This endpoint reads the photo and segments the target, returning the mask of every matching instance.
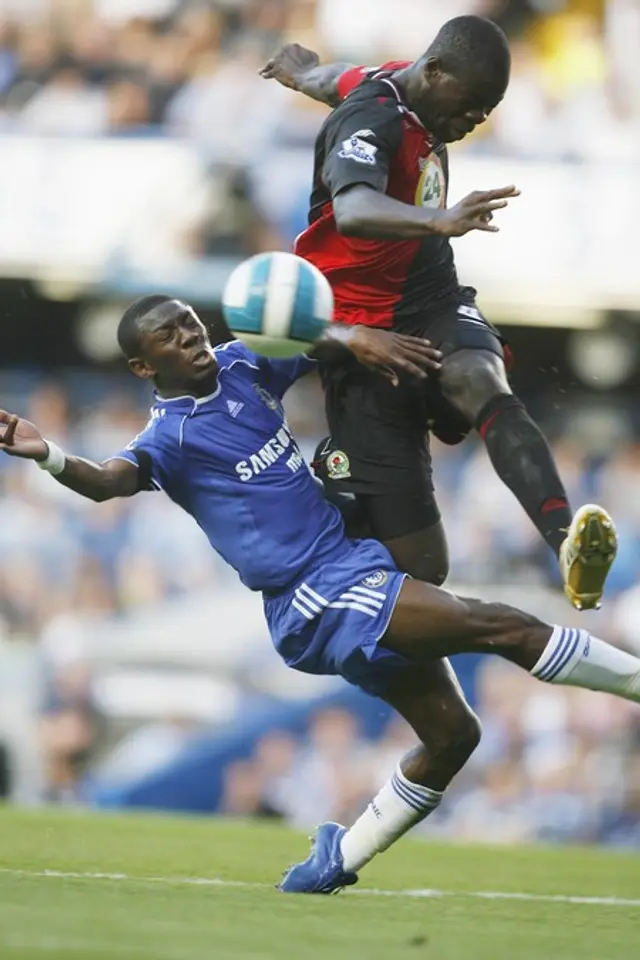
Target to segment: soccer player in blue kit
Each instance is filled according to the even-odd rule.
[[[419,741],[350,829],[330,822],[320,826],[308,859],[288,869],[278,888],[285,892],[328,893],[356,883],[359,869],[436,809],[449,783],[480,741],[480,723],[466,702],[446,657],[467,652],[499,654],[543,681],[601,690],[640,703],[640,660],[579,629],[548,625],[516,608],[462,597],[402,574],[379,541],[348,539],[339,510],[328,502],[304,462],[284,416],[281,399],[288,388],[322,359],[328,362],[348,348],[362,363],[422,375],[439,365],[439,354],[425,342],[386,331],[331,325],[308,355],[275,360],[259,356],[234,339],[212,347],[204,326],[189,305],[157,295],[136,302],[124,313],[117,339],[135,375],[155,382],[155,400],[147,427],[120,453],[100,465],[66,454],[32,424],[8,412],[0,412],[0,448],[7,454],[33,460],[67,487],[97,502],[132,495],[142,490],[163,490],[198,522],[215,550],[233,566],[249,589],[263,592],[265,614],[275,649],[291,668],[315,674],[337,674],[393,706],[412,726]]]

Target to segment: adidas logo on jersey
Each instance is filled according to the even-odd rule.
[[[244,403],[240,401],[227,400],[227,407],[230,414],[235,419],[244,407]]]

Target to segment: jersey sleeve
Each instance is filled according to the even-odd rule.
[[[334,111],[331,127],[327,132],[327,150],[322,172],[323,180],[333,199],[344,189],[359,184],[365,184],[380,192],[386,191],[389,166],[400,145],[402,136],[402,119],[395,100],[374,98],[363,100],[358,98],[356,102],[348,100]]]
[[[138,491],[159,491],[164,489],[167,479],[170,474],[172,460],[167,444],[161,442],[157,434],[158,426],[156,419],[153,415],[143,431],[139,434],[123,449],[109,459],[118,459],[127,461],[137,467],[139,472]]]
[[[359,66],[351,67],[339,76],[337,83],[337,91],[341,100],[345,99],[365,78],[374,74],[380,71],[393,71],[404,68],[410,65],[410,61],[393,61],[377,66]]]
[[[375,71],[378,68],[365,66],[357,66],[350,68],[340,75],[337,81],[337,91],[341,100],[345,99],[352,90],[356,88],[362,81],[366,77]]]
[[[274,396],[281,399],[292,384],[305,375],[319,367],[319,361],[315,360],[304,354],[298,354],[294,356],[285,358],[272,358],[257,354],[253,351],[240,340],[234,340],[215,349],[215,355],[219,365],[222,370],[231,368],[236,363],[246,364],[259,372],[257,378],[261,386]]]
[[[261,373],[261,381],[264,387],[271,393],[281,399],[289,388],[300,378],[319,368],[319,361],[315,360],[303,353],[289,358],[275,358],[259,357],[259,366]]]

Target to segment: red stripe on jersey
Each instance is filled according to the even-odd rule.
[[[296,239],[294,252],[316,266],[330,282],[335,300],[335,320],[339,322],[385,328],[393,326],[394,308],[402,297],[406,276],[420,245],[420,240],[391,244],[345,237],[337,231],[331,202],[324,207],[320,216]]]
[[[351,68],[343,73],[339,78],[337,82],[337,88],[340,99],[343,99],[367,77],[381,71],[387,72],[405,68],[410,65],[411,61],[392,61],[378,66],[360,66]]]

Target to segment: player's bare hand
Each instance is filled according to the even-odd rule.
[[[498,233],[499,227],[492,223],[494,212],[507,206],[509,200],[519,196],[520,192],[514,185],[488,191],[474,191],[454,206],[441,212],[436,225],[436,232],[449,237],[460,237],[473,230]]]
[[[274,79],[284,86],[296,90],[301,77],[310,70],[319,65],[319,58],[317,54],[297,43],[288,43],[283,46],[265,65],[259,72],[264,79]]]
[[[41,461],[46,459],[49,452],[47,444],[34,424],[4,410],[0,410],[0,450],[8,455],[32,460]]]
[[[442,353],[433,347],[429,341],[421,338],[363,326],[356,326],[353,330],[353,338],[349,346],[360,363],[378,371],[395,385],[399,384],[399,373],[405,373],[423,380],[428,374],[441,370]]]

